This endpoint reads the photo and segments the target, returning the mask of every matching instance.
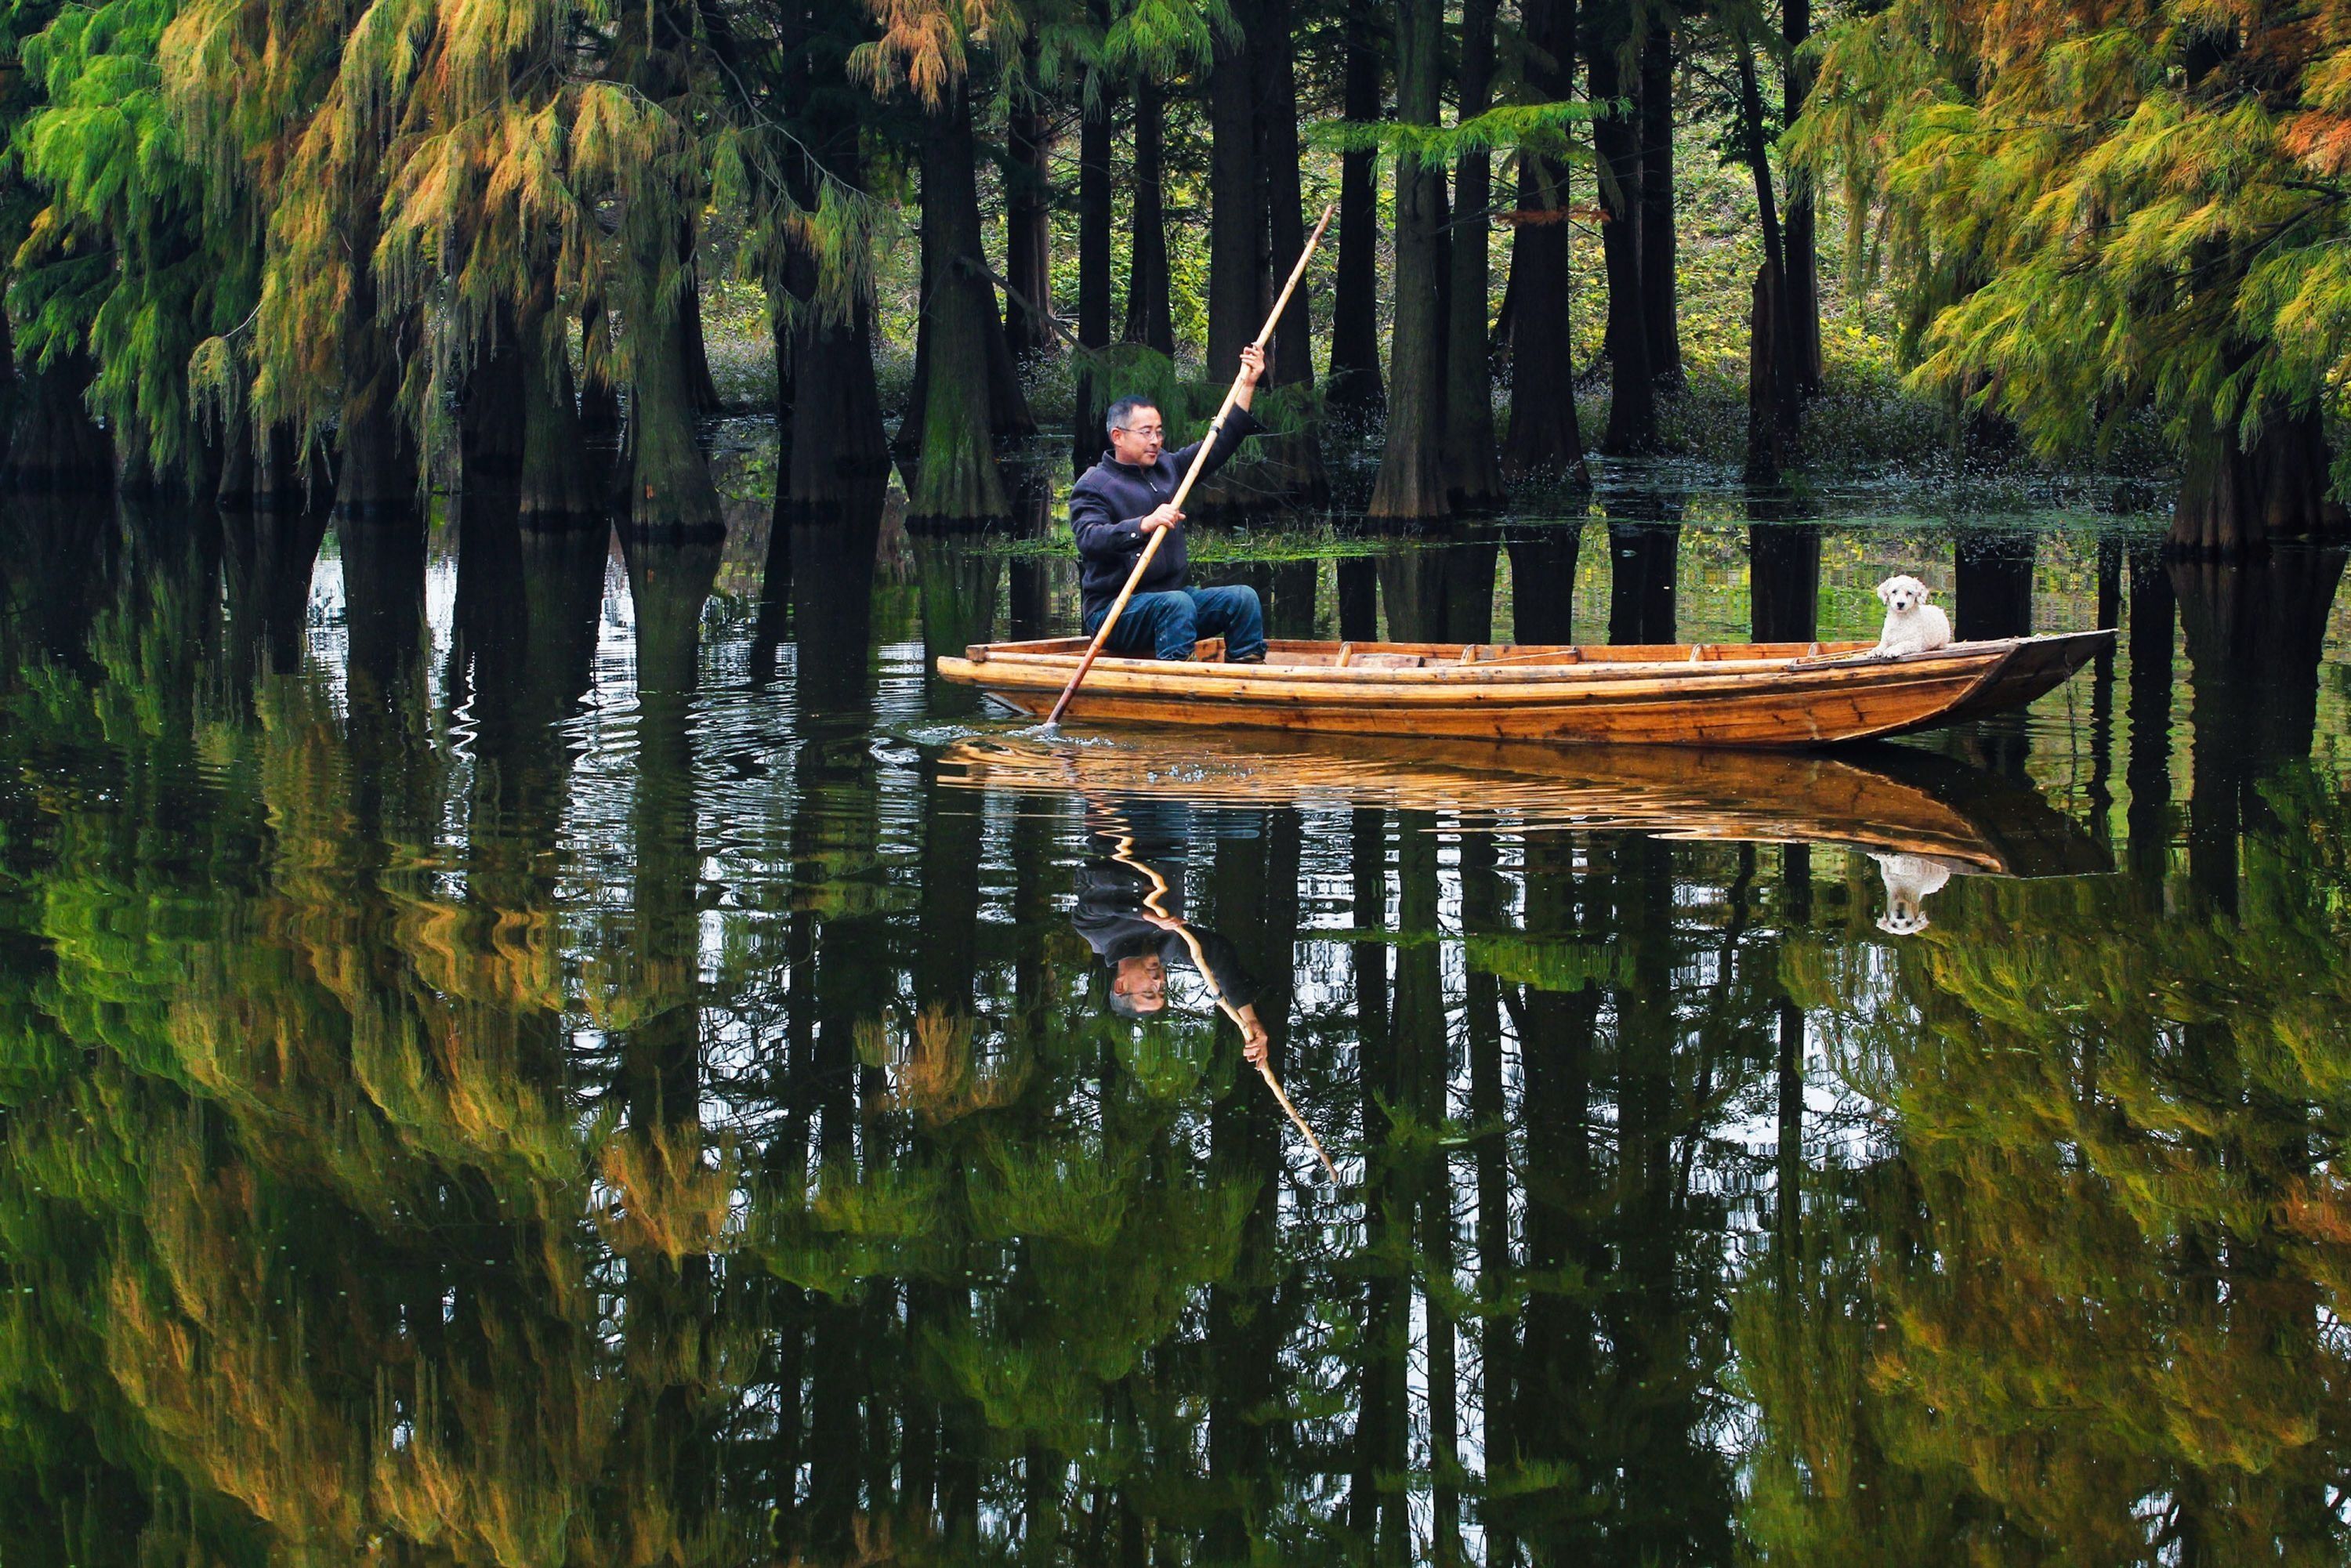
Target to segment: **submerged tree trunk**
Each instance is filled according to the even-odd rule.
[[[1051,122],[1036,88],[1037,34],[1030,32],[1022,50],[1029,66],[1027,87],[1015,89],[1007,126],[1006,252],[1008,284],[1006,325],[1008,343],[1016,357],[1042,353],[1051,347],[1050,193]]]
[[[216,500],[225,509],[301,510],[308,504],[308,486],[294,433],[284,423],[257,434],[247,420],[235,420],[224,436],[224,456]]]
[[[552,321],[542,329],[549,341],[525,344],[520,364],[524,423],[518,486],[518,512],[523,528],[545,531],[606,521],[610,496],[600,483],[597,465],[582,461],[587,444],[559,321]]]
[[[90,415],[85,399],[98,367],[88,355],[78,352],[63,356],[47,368],[32,367],[23,371],[15,388],[5,470],[0,468],[0,481],[13,490],[52,493],[99,492],[111,488],[115,466],[108,436]]]
[[[1128,293],[1123,339],[1172,358],[1174,354],[1170,271],[1165,232],[1163,155],[1165,92],[1146,72],[1138,77],[1134,89],[1134,187]]]
[[[393,333],[404,325],[398,315],[389,319],[379,311],[367,267],[356,267],[342,334],[343,394],[340,413],[335,510],[342,517],[391,518],[418,509],[420,477],[417,446],[398,405],[402,370]]]
[[[1464,155],[1457,163],[1449,261],[1450,277],[1446,407],[1445,466],[1448,495],[1457,505],[1489,507],[1503,496],[1493,416],[1491,335],[1489,330],[1491,162],[1483,152]],[[1458,118],[1467,121],[1485,112],[1489,104],[1494,47],[1495,0],[1463,0]]]
[[[1500,455],[1505,474],[1514,480],[1541,476],[1588,486],[1589,479],[1576,405],[1570,313],[1572,295],[1568,174],[1566,163],[1528,156],[1521,159],[1509,303],[1511,390],[1509,423]],[[1549,102],[1573,99],[1576,24],[1572,0],[1523,0],[1521,15],[1528,43],[1544,57],[1529,57],[1528,82]]]
[[[465,495],[511,490],[519,478],[525,443],[524,350],[511,310],[501,310],[494,342],[480,353],[467,376],[458,413],[461,486]]]
[[[2183,457],[2183,477],[2164,549],[2173,557],[2230,559],[2259,555],[2282,539],[2339,538],[2346,528],[2346,507],[2327,497],[2331,459],[2322,422],[2315,410],[2300,415],[2271,415],[2250,449],[2241,444],[2234,426],[2215,427],[2208,413],[2197,415]]]
[[[917,464],[909,487],[911,517],[930,520],[971,521],[1008,516],[1008,505],[992,452],[992,436],[1033,433],[1033,423],[1017,382],[997,368],[1009,360],[982,252],[968,89],[959,86],[926,120],[922,154],[922,235],[925,301],[916,400],[908,412]]]
[[[1609,112],[1593,122],[1593,134],[1603,220],[1602,237],[1609,301],[1605,341],[1611,371],[1611,402],[1601,450],[1612,455],[1640,455],[1656,449],[1658,437],[1653,371],[1650,363],[1639,250],[1642,191],[1641,127],[1636,113]],[[1586,52],[1589,94],[1596,104],[1629,97],[1618,61],[1625,28],[1621,14],[1611,10],[1591,19],[1607,22],[1578,37]]]
[[[1368,510],[1372,517],[1394,519],[1435,519],[1450,515],[1442,458],[1445,426],[1443,366],[1445,319],[1439,289],[1444,196],[1442,170],[1406,153],[1396,160],[1395,304],[1390,364],[1392,382],[1387,439]],[[1410,125],[1434,126],[1438,110],[1442,0],[1398,0],[1398,120]]]
[[[778,349],[788,355],[792,381],[791,438],[789,460],[778,484],[778,508],[831,506],[862,500],[889,469],[890,461],[874,374],[870,308],[861,299],[847,320],[830,320],[811,298],[800,304]]]
[[[1359,417],[1384,410],[1385,402],[1378,352],[1378,206],[1374,152],[1366,150],[1343,153],[1336,267],[1326,404],[1334,413]],[[1378,8],[1369,0],[1350,0],[1345,13],[1345,52],[1343,112],[1349,121],[1367,124],[1381,118],[1383,72],[1377,39]]]
[[[696,405],[685,312],[655,308],[649,301],[630,324],[634,373],[627,432],[629,486],[628,520],[639,532],[687,535],[724,530],[720,504],[696,431]],[[684,256],[658,250],[638,256],[643,291],[650,296],[664,273],[684,264]]]
[[[1677,57],[1669,12],[1653,16],[1642,47],[1639,78],[1641,162],[1639,249],[1645,333],[1651,373],[1660,392],[1677,393],[1685,384],[1677,323],[1677,202],[1674,161],[1674,73]]]

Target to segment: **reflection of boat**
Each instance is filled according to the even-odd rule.
[[[1235,727],[1416,737],[1593,743],[1756,746],[1814,745],[1901,733],[2020,706],[2059,685],[2114,638],[2105,631],[1954,643],[1930,653],[1877,658],[1867,643],[1597,646],[1272,642],[1263,665],[1105,657],[1095,664],[1069,710],[1079,722]],[[937,662],[944,678],[977,686],[1024,713],[1042,716],[1071,677],[1087,644],[1081,638],[977,645]]]
[[[1390,740],[1362,744],[1320,737],[1184,732],[1171,736],[977,737],[953,743],[942,758],[944,779],[964,787],[1026,793],[1086,793],[1230,807],[1374,808],[1431,811],[1516,830],[1633,831],[1667,838],[1777,842],[1822,842],[1927,858],[1951,870],[2019,875],[2074,874],[2106,869],[2104,852],[2028,785],[1907,747],[1880,747],[1834,754],[1593,746],[1563,750],[1532,744]]]

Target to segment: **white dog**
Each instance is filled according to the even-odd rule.
[[[1878,584],[1875,593],[1888,609],[1876,653],[1882,656],[1923,653],[1941,648],[1952,642],[1949,622],[1941,609],[1926,602],[1932,591],[1917,578],[1899,574]]]
[[[1950,869],[1937,861],[1913,854],[1870,852],[1879,866],[1887,894],[1887,908],[1876,923],[1879,929],[1894,936],[1916,935],[1932,925],[1923,909],[1923,900],[1939,890],[1949,881]]]

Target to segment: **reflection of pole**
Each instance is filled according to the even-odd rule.
[[[1227,999],[1207,959],[1202,946],[1186,923],[1176,918],[1161,901],[1170,890],[1165,879],[1152,865],[1133,856],[1134,838],[1124,833],[1117,839],[1113,858],[1142,872],[1152,883],[1154,891],[1145,897],[1145,906],[1170,923],[1183,939],[1217,1005],[1247,1039],[1248,1028],[1237,1009]],[[1318,1156],[1334,1184],[1340,1180],[1333,1163],[1274,1074],[1270,1063],[1260,1061],[1255,1065],[1279,1103]]]

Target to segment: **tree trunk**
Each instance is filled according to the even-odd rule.
[[[512,310],[501,308],[493,343],[481,351],[465,381],[458,414],[461,489],[465,493],[510,490],[520,476],[526,424],[523,376],[524,350]]]
[[[606,522],[610,497],[599,481],[597,467],[580,461],[586,442],[559,322],[550,322],[546,330],[552,340],[545,344],[526,343],[521,359],[524,425],[518,490],[519,520],[524,528],[547,531]]]
[[[888,471],[890,462],[874,375],[870,308],[861,300],[846,321],[828,321],[813,305],[800,310],[799,321],[788,332],[794,394],[790,458],[778,490],[779,504],[824,507],[862,500]]]
[[[1821,341],[1815,208],[1809,178],[1793,171],[1789,174],[1784,227],[1784,276],[1788,289],[1787,314],[1795,332],[1794,369],[1800,393],[1809,399],[1822,390],[1823,370]],[[1800,52],[1810,35],[1811,0],[1782,0],[1782,37],[1788,63],[1784,78],[1782,125],[1792,124],[1802,111],[1815,71]]]
[[[826,309],[817,260],[796,253],[786,266],[782,293],[770,315],[777,323],[778,425],[783,440],[776,506],[777,527],[795,513],[847,507],[861,512],[891,464],[873,370],[871,306],[860,298],[842,319]],[[825,141],[825,153],[845,178],[858,178],[853,125]],[[805,205],[818,198],[811,173],[798,194]]]
[[[1254,18],[1259,41],[1253,51],[1260,76],[1255,117],[1262,206],[1266,216],[1267,246],[1260,270],[1261,302],[1253,331],[1303,250],[1307,237],[1301,173],[1302,160],[1298,133],[1299,114],[1290,0],[1259,0]],[[1301,423],[1296,428],[1259,438],[1258,484],[1260,493],[1292,506],[1315,507],[1328,501],[1329,486],[1319,435],[1311,423]],[[1275,329],[1265,387],[1312,387],[1312,287],[1301,278]]]
[[[628,324],[634,371],[626,439],[629,487],[628,523],[642,535],[691,536],[723,532],[723,516],[705,454],[697,441],[695,378],[687,310],[662,308],[655,295],[663,275],[690,263],[677,234],[652,234],[664,225],[643,224],[635,244],[636,289]]]
[[[1768,152],[1762,131],[1763,110],[1750,47],[1743,39],[1737,49],[1743,150],[1755,187],[1765,258],[1752,292],[1749,436],[1746,477],[1749,483],[1771,483],[1778,478],[1801,424],[1802,399],[1794,356],[1787,348],[1798,340],[1788,314],[1785,257]]]
[[[1210,227],[1207,367],[1211,382],[1230,377],[1238,367],[1238,350],[1255,336],[1266,300],[1266,218],[1257,143],[1255,55],[1261,47],[1261,22],[1253,6],[1236,7],[1246,26],[1231,32],[1219,30],[1207,92],[1212,141],[1209,162]]]
[[[1336,268],[1326,405],[1333,413],[1359,418],[1382,412],[1386,404],[1378,352],[1378,205],[1374,153],[1367,150],[1343,153]],[[1381,118],[1383,74],[1377,37],[1379,9],[1369,0],[1350,0],[1345,13],[1345,54],[1343,111],[1347,120],[1368,124]]]
[[[0,471],[0,481],[15,491],[58,494],[107,491],[114,482],[114,462],[108,436],[90,416],[84,398],[98,368],[88,355],[76,351],[46,367],[24,369],[16,386],[5,469]]]
[[[1440,168],[1406,154],[1396,159],[1395,304],[1390,366],[1392,382],[1387,438],[1368,511],[1374,517],[1414,520],[1441,518],[1449,515],[1443,460],[1445,424],[1443,368],[1445,324],[1439,275],[1444,179]],[[1398,120],[1412,125],[1434,126],[1438,110],[1442,0],[1398,0]]]
[[[1072,418],[1071,449],[1072,473],[1082,473],[1102,449],[1108,397],[1097,381],[1097,367],[1088,357],[1107,348],[1111,340],[1113,197],[1112,165],[1113,151],[1113,97],[1108,80],[1098,78],[1081,113],[1078,192],[1079,228],[1078,375]],[[1094,7],[1098,24],[1107,19],[1100,0]]]
[[[1006,322],[1008,342],[1016,358],[1041,353],[1052,347],[1050,205],[1052,123],[1036,86],[1039,44],[1033,29],[1024,43],[1023,57],[1028,65],[1025,84],[1015,88],[1008,119],[1008,158],[1006,200],[1006,248],[1008,293]]]
[[[611,318],[600,299],[591,296],[582,307],[582,377],[580,387],[579,408],[581,434],[589,451],[616,465],[623,433],[619,394],[611,377]]]
[[[1488,153],[1465,154],[1457,163],[1449,261],[1450,286],[1446,406],[1445,468],[1448,494],[1455,504],[1474,508],[1493,506],[1503,497],[1493,414],[1491,333],[1489,328],[1491,162]],[[1458,118],[1465,121],[1485,112],[1489,105],[1494,44],[1495,0],[1464,0],[1458,93]]]
[[[908,423],[914,425],[915,471],[909,485],[911,519],[972,521],[1008,516],[1008,505],[991,450],[991,436],[1033,431],[1025,400],[1012,383],[1010,408],[994,362],[1009,360],[980,247],[974,143],[967,89],[958,87],[925,125],[922,155],[925,331],[917,376],[917,402],[909,409]]]
[[[2183,456],[2183,476],[2165,547],[2167,555],[2182,558],[2239,559],[2259,555],[2282,539],[2338,538],[2346,528],[2346,508],[2327,497],[2331,459],[2321,418],[2315,411],[2297,415],[2272,414],[2249,450],[2241,444],[2235,427],[2215,427],[2207,413],[2197,415]]]
[[[709,365],[698,281],[690,269],[678,305],[685,371],[696,418],[710,417],[726,413],[726,404],[716,387]],[[690,227],[684,242],[691,268],[693,241]]]
[[[1134,187],[1128,294],[1123,338],[1173,359],[1175,351],[1172,324],[1171,279],[1165,232],[1163,155],[1165,90],[1146,74],[1139,76],[1134,86]]]
[[[1686,385],[1678,338],[1673,85],[1676,58],[1675,39],[1666,14],[1653,17],[1641,48],[1638,110],[1641,140],[1641,193],[1638,248],[1642,278],[1642,303],[1651,374],[1660,392],[1677,393]]]
[[[342,340],[344,387],[339,419],[336,513],[346,517],[396,517],[415,512],[419,504],[420,476],[417,446],[397,403],[402,370],[392,331],[379,311],[366,266],[354,268],[351,298],[345,315]]]
[[[286,425],[275,425],[257,436],[249,421],[239,419],[224,434],[225,452],[216,499],[223,509],[300,510],[308,504],[307,483],[301,470],[294,434]]]
[[[1583,488],[1590,484],[1576,405],[1572,334],[1568,165],[1530,156],[1521,159],[1509,300],[1511,391],[1509,423],[1501,455],[1504,473],[1514,481],[1545,476]],[[1525,66],[1530,85],[1547,101],[1566,101],[1574,96],[1575,24],[1573,0],[1523,0],[1521,16],[1531,53]]]
[[[1593,133],[1603,219],[1602,236],[1609,302],[1605,342],[1611,371],[1611,402],[1601,450],[1614,456],[1654,452],[1658,444],[1655,388],[1647,340],[1647,313],[1643,298],[1639,235],[1642,193],[1641,127],[1636,114],[1611,112],[1593,121]],[[1589,96],[1596,104],[1629,97],[1617,59],[1625,28],[1621,14],[1611,10],[1592,16],[1600,25],[1578,37],[1587,53]]]

